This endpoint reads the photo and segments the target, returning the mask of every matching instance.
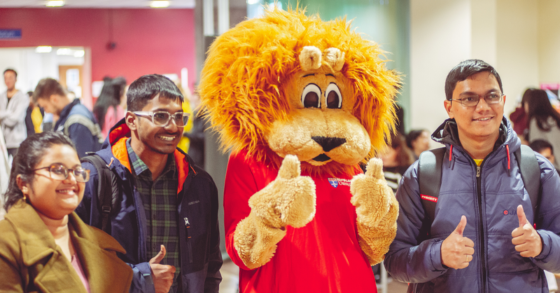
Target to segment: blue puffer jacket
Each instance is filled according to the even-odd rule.
[[[542,253],[534,258],[521,257],[512,243],[512,231],[519,226],[516,210],[518,205],[522,205],[529,222],[534,223],[534,217],[530,200],[523,183],[514,152],[520,148],[520,141],[505,117],[501,129],[501,135],[493,150],[480,165],[480,178],[477,178],[477,165],[460,145],[455,120],[446,120],[432,136],[434,140],[445,144],[447,148],[442,168],[442,183],[429,239],[419,243],[419,234],[425,215],[420,196],[417,178],[417,162],[409,168],[402,179],[396,196],[400,206],[397,235],[385,259],[387,270],[399,281],[412,283],[413,292],[549,292],[543,270],[560,273],[560,179],[552,164],[538,153],[537,158],[540,167],[542,193],[536,224],[543,243]],[[462,214],[468,219],[464,234],[475,243],[475,253],[468,267],[460,270],[450,269],[443,265],[441,259],[441,244],[458,225]]]

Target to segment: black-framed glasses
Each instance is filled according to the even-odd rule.
[[[156,126],[165,127],[167,126],[172,118],[174,122],[178,127],[184,127],[187,123],[190,117],[190,113],[179,112],[174,114],[170,114],[169,112],[164,111],[146,112],[138,111],[134,111],[130,112],[138,116],[145,117],[151,117],[152,121]]]
[[[77,182],[87,182],[89,179],[89,174],[90,170],[85,169],[80,166],[72,169],[66,168],[63,164],[59,163],[55,163],[47,167],[38,168],[33,170],[34,171],[45,169],[49,169],[50,178],[62,181],[68,178],[70,171],[73,174]]]
[[[476,107],[478,104],[481,98],[481,96],[476,94],[468,94],[463,96],[462,95],[460,99],[451,99],[451,101],[459,101],[463,106],[470,107]],[[487,104],[491,105],[495,104],[499,104],[503,99],[503,95],[502,94],[494,93],[490,93],[483,97]]]

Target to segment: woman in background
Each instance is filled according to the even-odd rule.
[[[117,252],[125,254],[125,250],[115,239],[103,232],[87,225],[73,212],[83,198],[85,183],[89,178],[89,171],[82,168],[76,151],[69,138],[58,132],[46,132],[31,136],[22,143],[13,165],[8,189],[5,196],[6,201],[4,205],[7,211],[4,221],[0,221],[0,292],[128,292],[132,279],[132,269],[117,257]]]
[[[549,142],[556,150],[560,149],[560,114],[552,107],[546,91],[538,89],[527,89],[524,95],[524,104],[525,110],[528,114],[527,118],[529,131],[528,134],[528,141],[532,142],[538,139],[541,139]],[[555,167],[559,170],[559,164],[555,161]]]
[[[430,146],[430,134],[427,130],[423,129],[417,130],[412,130],[407,134],[406,139],[406,144],[408,148],[412,150],[415,160],[417,160],[422,152],[429,150]]]
[[[118,77],[113,79],[106,77],[100,94],[95,104],[93,111],[94,114],[102,131],[103,138],[106,138],[112,126],[113,126],[124,117],[125,112],[122,103],[126,90],[126,80],[122,77]]]
[[[402,134],[398,133],[392,136],[391,143],[385,151],[379,155],[383,162],[383,170],[388,186],[392,188],[395,195],[403,174],[404,174],[410,165],[414,163],[415,160],[412,151],[407,146],[404,138]]]

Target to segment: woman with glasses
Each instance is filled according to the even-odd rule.
[[[76,150],[69,138],[60,133],[47,132],[30,136],[22,143],[14,160],[4,206],[7,211],[4,221],[0,221],[0,292],[128,292],[132,277],[132,269],[117,257],[117,253],[126,253],[121,245],[110,236],[99,230],[83,223],[74,211],[83,198],[85,184],[89,179],[89,171],[82,168]]]

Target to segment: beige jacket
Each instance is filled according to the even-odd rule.
[[[55,243],[54,238],[33,207],[21,201],[12,207],[0,223],[0,292],[78,292],[87,293],[78,275],[60,248]],[[132,279],[132,269],[117,257],[116,253],[126,253],[121,245],[112,237],[98,229],[87,225],[73,212],[69,217],[70,236],[82,265],[92,293],[103,292],[128,292]]]

